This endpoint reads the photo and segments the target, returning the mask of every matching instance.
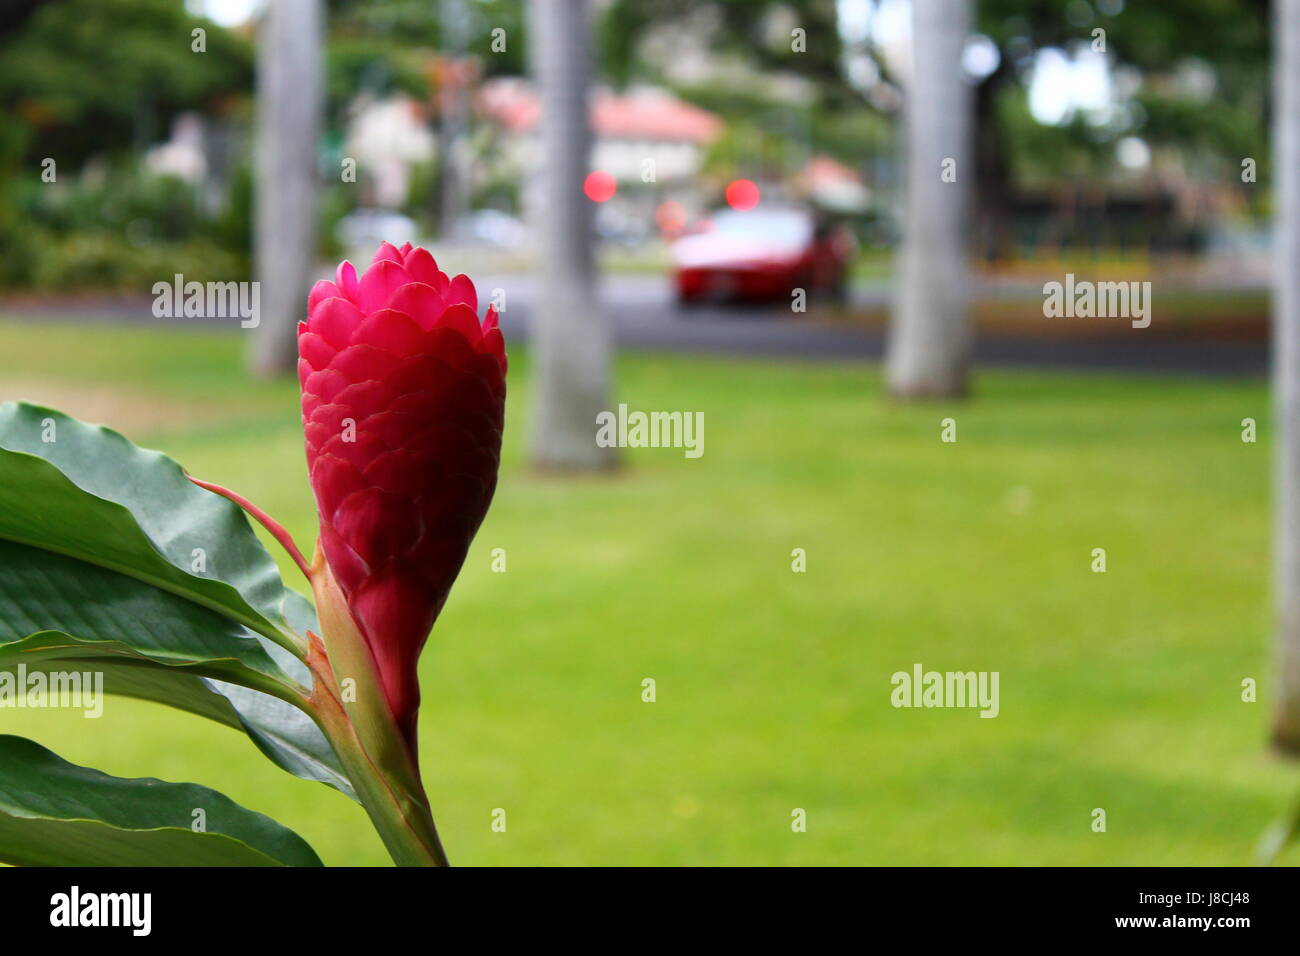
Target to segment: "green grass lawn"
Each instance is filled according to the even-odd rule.
[[[1268,399],[1261,382],[985,371],[969,403],[890,406],[873,366],[623,355],[617,366],[617,398],[635,408],[704,411],[705,455],[694,461],[671,449],[632,450],[617,477],[564,479],[530,473],[523,457],[529,398],[527,355],[515,352],[500,490],[422,661],[421,754],[433,808],[455,864],[1249,864],[1260,833],[1294,800],[1300,776],[1268,754]],[[315,534],[293,383],[250,384],[239,375],[240,336],[190,331],[0,324],[0,399],[36,392],[172,454],[194,474],[235,487],[280,518],[308,550]],[[114,699],[96,723],[69,711],[0,711],[0,729],[32,737],[69,759],[116,774],[202,782],[293,827],[332,865],[388,862],[360,809],[335,792],[278,771],[240,733],[145,703]],[[917,663],[929,669],[1000,672],[1000,716],[981,720],[974,711],[893,709],[890,676]],[[1242,418],[1259,420],[1260,443],[1240,441]],[[940,442],[940,419],[956,418],[958,442]],[[1259,703],[1241,702],[1241,681],[1259,680]],[[1107,573],[1089,571],[1094,547],[1107,549]],[[791,572],[791,549],[806,549],[807,573]],[[791,832],[792,809],[807,810],[807,833]],[[505,548],[508,571],[492,573],[491,549]],[[645,677],[657,681],[657,702],[641,702]],[[493,809],[506,809],[507,832],[492,832]],[[1090,829],[1096,807],[1107,811],[1107,832]]]

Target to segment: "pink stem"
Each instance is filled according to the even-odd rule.
[[[187,478],[196,485],[227,498],[242,508],[263,525],[266,529],[288,553],[298,566],[310,583],[313,574],[309,565],[289,533],[284,527],[247,499],[235,492],[214,483],[201,480],[187,474]]]

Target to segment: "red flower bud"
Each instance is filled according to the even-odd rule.
[[[506,357],[494,307],[480,326],[475,288],[464,274],[449,280],[426,249],[383,244],[363,277],[345,260],[332,281],[319,281],[309,294],[307,322],[299,324],[299,372],[308,464],[320,522],[320,548],[359,633],[366,644],[391,711],[413,752],[419,697],[416,661],[489,505],[496,485],[504,415]]]

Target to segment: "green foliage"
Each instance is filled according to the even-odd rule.
[[[0,538],[115,572],[222,615],[228,621],[284,644],[292,632],[285,619],[285,590],[270,558],[254,537],[242,512],[232,503],[192,484],[177,463],[158,452],[140,449],[109,428],[87,425],[54,410],[22,403],[0,405],[0,469],[5,479],[0,489]],[[4,588],[14,601],[24,599],[23,588]],[[133,620],[135,628],[143,625],[147,616]],[[196,568],[195,547],[204,557]]]
[[[1109,3],[1098,0],[983,0],[976,4],[979,29],[999,47],[1000,65],[978,88],[981,178],[989,193],[1000,193],[1002,167],[1034,176],[1063,156],[1067,161],[1056,167],[1057,177],[1109,176],[1117,172],[1114,144],[1121,135],[1141,135],[1154,146],[1181,150],[1201,176],[1215,180],[1232,171],[1243,156],[1255,157],[1266,169],[1269,40],[1267,0],[1190,0],[1186,3]],[[705,86],[678,90],[685,97],[752,129],[735,129],[730,136],[757,149],[756,157],[767,157],[773,149],[762,140],[782,136],[860,167],[864,157],[895,149],[888,130],[895,118],[881,114],[850,86],[843,70],[844,46],[836,28],[835,4],[816,0],[742,2],[738,0],[614,0],[605,10],[600,26],[601,70],[616,83],[665,79],[641,41],[653,30],[704,32],[708,49],[719,59],[731,58],[761,73],[786,73],[813,84],[817,101],[801,128],[790,129],[761,115],[776,110],[776,101],[765,102],[766,83],[740,93]],[[1131,118],[1099,128],[1078,118],[1059,127],[1044,127],[1030,116],[1024,104],[1034,53],[1044,48],[1091,44],[1096,27],[1105,31],[1106,52],[1122,67],[1137,68],[1143,81]],[[1174,81],[1178,69],[1195,62],[1212,69],[1216,87],[1209,100],[1192,97]],[[844,127],[863,115],[871,115],[880,131],[846,137]],[[807,51],[792,52],[786,27],[793,23],[806,31]],[[881,74],[888,77],[888,64],[874,51]],[[734,150],[726,143],[718,145],[718,156]]]
[[[133,246],[109,234],[77,233],[63,237],[36,231],[23,231],[21,240],[30,246],[12,267],[0,271],[0,283],[26,288],[59,293],[81,290],[126,292],[141,295],[148,294],[154,283],[178,273],[196,281],[240,281],[248,276],[247,259],[207,241],[197,239],[178,243],[145,243]]]
[[[218,792],[193,784],[167,783],[153,778],[121,779],[70,763],[29,740],[7,734],[0,737],[0,862],[17,865],[66,866],[321,866],[315,851],[295,833],[266,816],[245,809]]]
[[[801,110],[786,103],[774,103],[761,92],[691,86],[677,89],[683,98],[728,119],[721,136],[709,145],[704,164],[705,172],[723,183],[737,176],[752,176],[767,172],[777,175],[797,172],[811,151],[831,155],[853,168],[860,168],[867,159],[887,155],[896,148],[897,134],[892,119],[862,107],[842,112],[817,104]]]
[[[68,182],[36,183],[29,179],[18,198],[19,208],[31,226],[47,230],[60,237],[75,233],[106,233],[129,237],[137,242],[182,240],[192,237],[198,230],[204,218],[196,192],[189,184],[175,177],[151,175],[130,165],[106,170],[102,169]]]
[[[239,257],[240,274],[251,274],[251,250],[253,239],[253,218],[254,178],[250,162],[244,162],[237,165],[231,172],[225,204],[221,208],[204,227],[202,235],[229,253]]]
[[[249,271],[247,231],[234,222],[247,208],[233,205],[214,216],[204,209],[191,187],[173,178],[147,175],[139,169],[140,150],[164,138],[176,113],[192,109],[209,115],[232,112],[252,85],[252,48],[247,39],[189,14],[177,0],[60,0],[41,7],[21,27],[0,39],[0,242],[7,254],[0,263],[0,285],[64,292],[85,289],[145,292],[159,278],[179,271],[197,278],[242,279]],[[59,178],[53,183],[41,182],[42,159],[54,158]],[[206,53],[192,51],[192,29],[205,30]]]
[[[114,431],[85,424],[51,409],[8,402],[0,409],[0,671],[47,671],[84,665],[103,674],[107,691],[162,702],[244,730],[273,761],[291,772],[352,792],[329,747],[303,712],[306,669],[283,648],[293,648],[308,627],[318,627],[309,607],[283,587],[276,567],[235,504],[191,484],[174,460],[136,447]]]
[[[428,101],[431,92],[426,67],[432,54],[431,50],[412,49],[394,38],[350,37],[344,36],[330,42],[326,57],[327,113],[340,128],[346,120],[346,112],[356,95],[367,94],[379,98],[398,92],[404,93],[419,101]]]
[[[991,97],[1023,99],[1034,52],[1044,48],[1093,44],[1093,30],[1103,30],[1106,53],[1120,66],[1138,69],[1143,84],[1136,98],[1139,107],[1131,123],[1102,130],[1078,121],[1037,136],[1021,118],[1029,119],[1019,108],[997,110],[999,136],[1013,166],[1029,167],[1064,149],[1078,159],[1085,153],[1098,162],[1102,155],[1095,147],[1131,133],[1155,144],[1181,149],[1197,167],[1208,157],[1221,165],[1219,171],[1206,171],[1207,178],[1217,178],[1226,164],[1236,167],[1242,156],[1265,157],[1268,149],[1265,119],[1269,80],[1269,5],[1267,0],[1189,0],[1185,2],[1108,4],[1086,0],[984,0],[977,5],[979,29],[998,44],[1002,66],[985,81]],[[1215,88],[1208,100],[1192,96],[1175,81],[1179,68],[1195,63],[1213,70]],[[1078,175],[1077,165],[1060,169],[1063,179]],[[1113,151],[1106,166],[1113,169]]]
[[[689,21],[692,29],[709,28],[709,46],[719,54],[743,57],[760,70],[791,72],[817,83],[820,96],[843,103],[856,98],[843,84],[840,60],[843,51],[835,0],[711,0],[615,0],[606,7],[597,31],[601,71],[619,85],[635,79],[659,79],[640,56],[639,42],[653,26],[683,27]],[[793,50],[791,28],[804,30],[804,50]]]
[[[77,169],[90,157],[148,144],[168,131],[172,117],[183,110],[218,110],[231,97],[251,90],[252,56],[248,41],[208,21],[190,16],[177,0],[58,0],[39,9],[21,29],[0,40],[0,110],[29,129],[23,140],[9,143],[9,162],[34,169],[42,157],[55,156],[66,169]],[[206,53],[192,52],[192,29],[206,30]]]
[[[11,184],[12,207],[0,203],[0,239],[14,254],[0,265],[0,285],[64,292],[84,289],[147,292],[154,282],[178,272],[198,280],[239,281],[250,273],[251,177],[246,167],[237,168],[226,203],[214,214],[205,209],[193,187],[175,177],[151,175],[129,166],[45,184],[33,177]]]
[[[380,94],[399,89],[422,101],[432,93],[427,70],[435,56],[477,55],[485,76],[518,75],[527,72],[526,5],[513,0],[330,0],[327,8],[330,39],[327,54],[328,82],[332,109],[362,90]],[[492,50],[492,30],[504,30],[505,50]]]
[[[287,771],[355,795],[351,779],[317,725],[309,697],[310,674],[301,660],[307,628],[320,628],[309,605],[282,585],[277,568],[234,503],[194,485],[172,459],[134,446],[114,431],[85,424],[54,410],[24,403],[0,404],[0,682],[7,696],[28,698],[34,679],[47,683],[46,696],[73,686],[87,707],[86,692],[138,698],[196,714],[243,731],[266,756]],[[65,762],[21,737],[0,737],[0,862],[34,865],[223,865],[319,864],[314,853],[296,834],[206,788],[147,780],[118,780]],[[213,818],[191,829],[195,807]]]

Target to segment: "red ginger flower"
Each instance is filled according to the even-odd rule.
[[[338,268],[335,281],[319,281],[309,294],[307,322],[299,324],[299,372],[308,464],[320,522],[320,549],[372,658],[393,715],[413,752],[419,693],[415,664],[489,505],[496,485],[503,424],[507,359],[494,307],[480,326],[475,287],[464,274],[449,280],[426,249],[383,244],[361,278],[346,260]]]

